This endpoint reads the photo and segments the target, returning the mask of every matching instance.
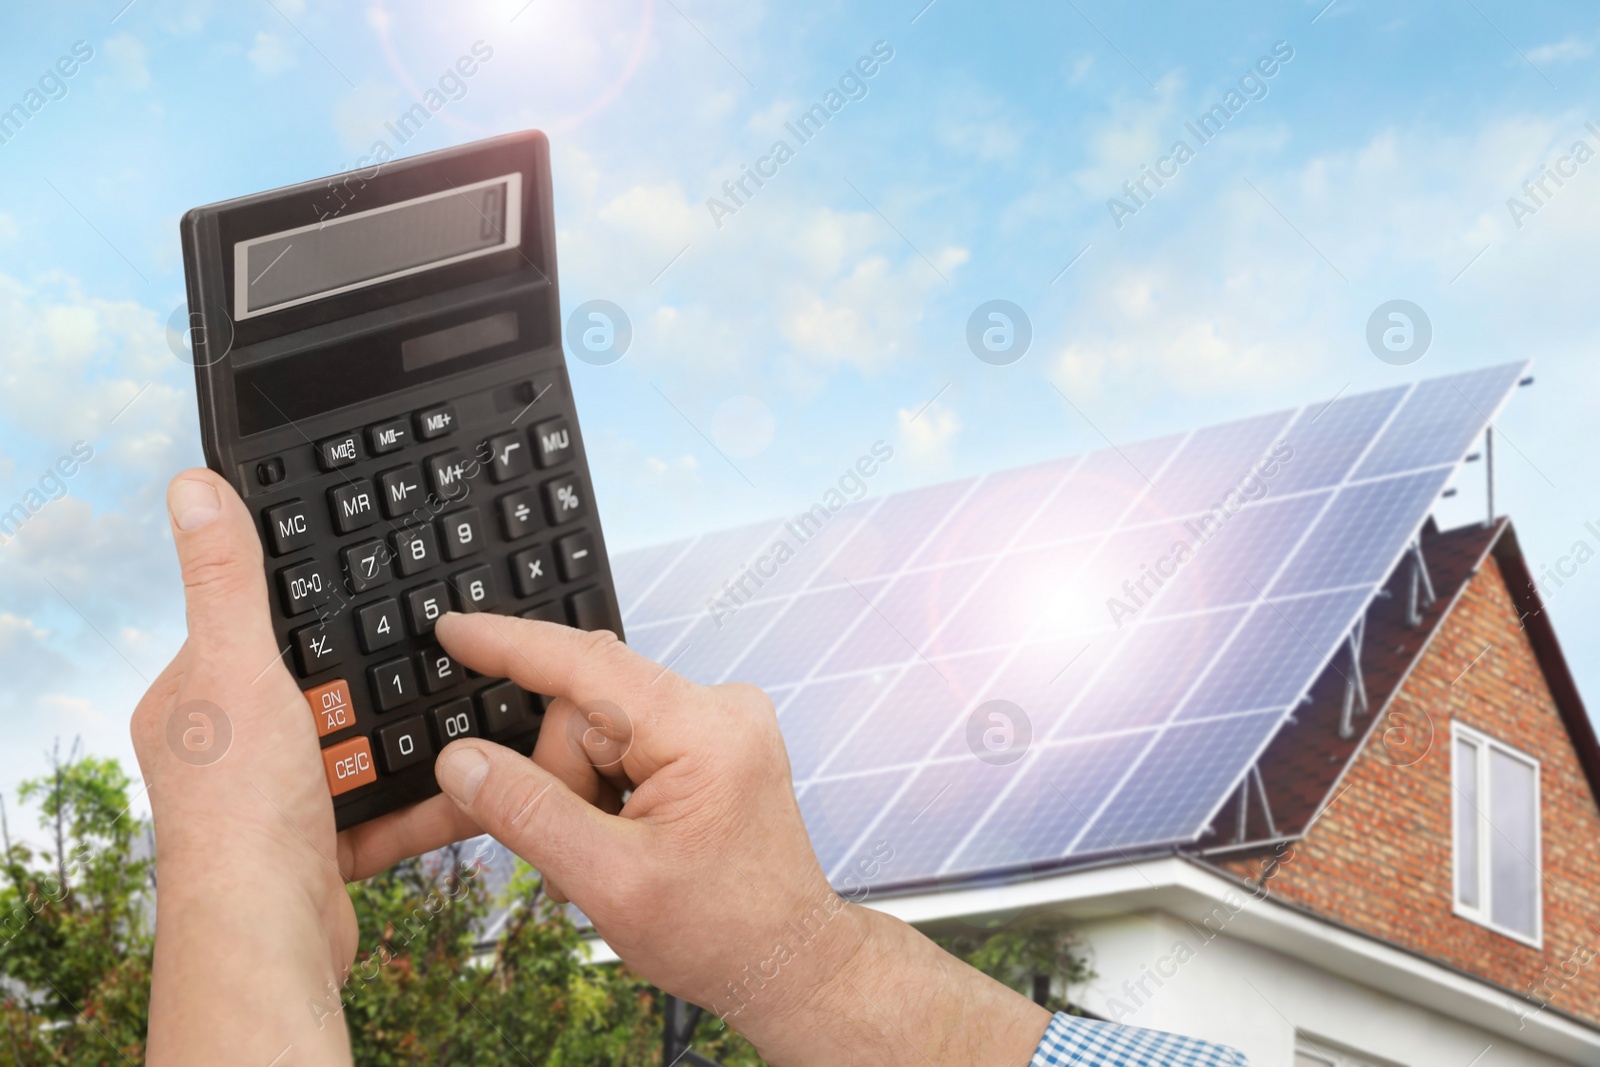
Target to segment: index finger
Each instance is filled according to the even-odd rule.
[[[568,699],[580,709],[609,704],[623,713],[593,716],[592,726],[629,749],[643,744],[650,766],[658,766],[680,755],[687,738],[675,744],[657,728],[663,709],[684,702],[699,687],[628,648],[609,631],[585,631],[549,622],[480,613],[448,613],[436,623],[436,635],[449,653],[469,668],[490,677],[507,677],[527,691]]]

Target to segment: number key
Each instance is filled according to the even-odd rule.
[[[475,508],[464,508],[439,518],[444,553],[447,559],[455,560],[476,552],[483,546],[482,526],[479,511]]]
[[[399,574],[403,576],[413,575],[431,566],[439,560],[439,551],[435,533],[431,524],[399,529],[392,535],[395,557],[395,564]]]
[[[448,590],[444,582],[433,582],[408,592],[405,596],[411,631],[415,636],[424,636],[432,632],[435,623],[448,609]]]
[[[382,541],[374,540],[350,546],[341,551],[341,560],[352,592],[360,593],[386,582],[389,578],[389,549]]]
[[[433,750],[427,735],[423,719],[419,716],[414,716],[380,728],[376,734],[386,773],[392,774],[421,762],[431,756]]]
[[[380,711],[388,711],[407,703],[419,696],[415,675],[410,661],[406,659],[397,659],[371,667],[368,672],[375,705]]]
[[[463,671],[453,658],[440,647],[435,646],[416,653],[423,691],[429,694],[437,693],[463,678]]]
[[[457,738],[481,736],[474,717],[471,699],[463,697],[430,709],[427,714],[432,723],[436,739],[441,748]]]
[[[395,644],[404,638],[398,601],[393,598],[388,598],[360,608],[356,611],[357,627],[363,652],[372,653]]]
[[[450,577],[450,583],[454,589],[459,610],[466,612],[489,611],[498,603],[498,593],[495,587],[491,568],[486,564],[481,564],[456,573]]]

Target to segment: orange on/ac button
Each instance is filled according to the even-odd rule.
[[[342,679],[337,679],[304,691],[304,695],[315,717],[319,738],[355,724],[356,719],[348,683]]]
[[[369,740],[365,737],[358,737],[334,745],[322,750],[331,796],[336,796],[375,781],[377,777]]]

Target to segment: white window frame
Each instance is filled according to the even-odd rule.
[[[1455,914],[1518,942],[1539,949],[1543,948],[1543,848],[1542,825],[1542,766],[1539,760],[1480,731],[1452,719],[1450,727],[1451,859],[1450,891]],[[1494,831],[1487,813],[1493,808],[1489,795],[1490,752],[1496,752],[1529,766],[1534,772],[1534,839],[1536,843],[1534,862],[1536,889],[1534,901],[1534,931],[1533,936],[1495,923],[1492,918],[1490,849],[1494,847]],[[1458,831],[1463,799],[1458,785],[1458,738],[1476,745],[1477,778],[1479,802],[1474,823],[1477,835],[1478,882],[1477,891],[1478,907],[1465,904],[1459,899],[1456,863],[1461,853]]]

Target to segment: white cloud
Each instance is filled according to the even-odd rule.
[[[965,157],[989,161],[1007,159],[1015,155],[1026,139],[1026,125],[1004,99],[982,85],[964,80],[946,87],[942,105],[939,109],[935,134],[941,144]]]
[[[1525,179],[1557,161],[1580,136],[1598,150],[1600,141],[1576,113],[1560,118],[1524,115],[1500,119],[1467,136],[1420,129],[1384,129],[1353,148],[1307,158],[1288,171],[1252,170],[1253,190],[1242,183],[1196,181],[1196,194],[1183,204],[1156,199],[1119,234],[1107,228],[1073,273],[1082,307],[1095,309],[1057,337],[1052,377],[1070,391],[1118,387],[1130,400],[1138,391],[1126,387],[1155,372],[1165,387],[1198,396],[1219,393],[1293,395],[1337,365],[1368,369],[1362,331],[1367,314],[1382,300],[1402,296],[1422,302],[1434,315],[1440,350],[1458,354],[1474,339],[1451,331],[1451,324],[1477,314],[1516,319],[1520,309],[1539,307],[1561,316],[1582,305],[1578,273],[1566,269],[1600,238],[1600,158],[1579,167],[1518,230],[1505,204]],[[1481,252],[1483,257],[1453,285],[1452,280]]]
[[[106,40],[102,48],[117,81],[126,89],[139,90],[149,87],[150,82],[148,63],[148,49],[141,40],[129,34],[120,34]]]
[[[1589,58],[1594,52],[1594,42],[1570,35],[1560,41],[1528,49],[1527,58],[1535,64],[1552,64],[1568,62]]]
[[[897,413],[899,450],[910,462],[930,466],[942,466],[948,458],[948,448],[962,428],[962,423],[956,413],[937,400],[928,405],[919,413],[902,407]]]
[[[130,301],[110,301],[87,296],[74,280],[57,275],[32,286],[0,274],[0,321],[9,324],[0,337],[0,415],[16,428],[61,450],[77,439],[100,442],[115,435],[120,462],[133,467],[173,458],[174,426],[189,424],[189,367],[179,362],[165,344],[165,323],[155,311]]]
[[[633,362],[669,359],[676,370],[698,381],[781,368],[791,385],[811,381],[837,367],[884,368],[908,357],[931,295],[941,290],[969,256],[964,247],[929,247],[929,265],[871,210],[836,210],[796,198],[802,177],[781,172],[717,229],[705,207],[678,183],[638,184],[606,197],[604,176],[585,158],[573,158],[564,165],[574,178],[575,200],[559,240],[568,301],[607,298],[624,306],[635,326]],[[584,288],[585,278],[604,278],[605,290]],[[714,189],[720,170],[701,178],[705,188]],[[675,295],[678,289],[695,295],[691,301]]]
[[[681,187],[674,183],[666,185],[638,186],[630,188],[600,208],[597,215],[600,220],[624,232],[623,236],[641,252],[659,258],[663,266],[690,241],[694,234],[697,212],[689,203]]]
[[[390,82],[366,82],[362,83],[335,103],[333,110],[333,125],[343,148],[354,156],[366,155],[376,139],[393,140],[383,127],[408,106],[406,99],[400,90]]]
[[[271,76],[281,73],[296,64],[296,56],[291,43],[286,36],[259,30],[255,35],[253,44],[246,54],[255,70],[267,76]]]
[[[647,469],[653,474],[663,476],[674,473],[691,474],[698,469],[698,462],[693,455],[686,454],[665,459],[652,456],[646,456],[644,461]]]

